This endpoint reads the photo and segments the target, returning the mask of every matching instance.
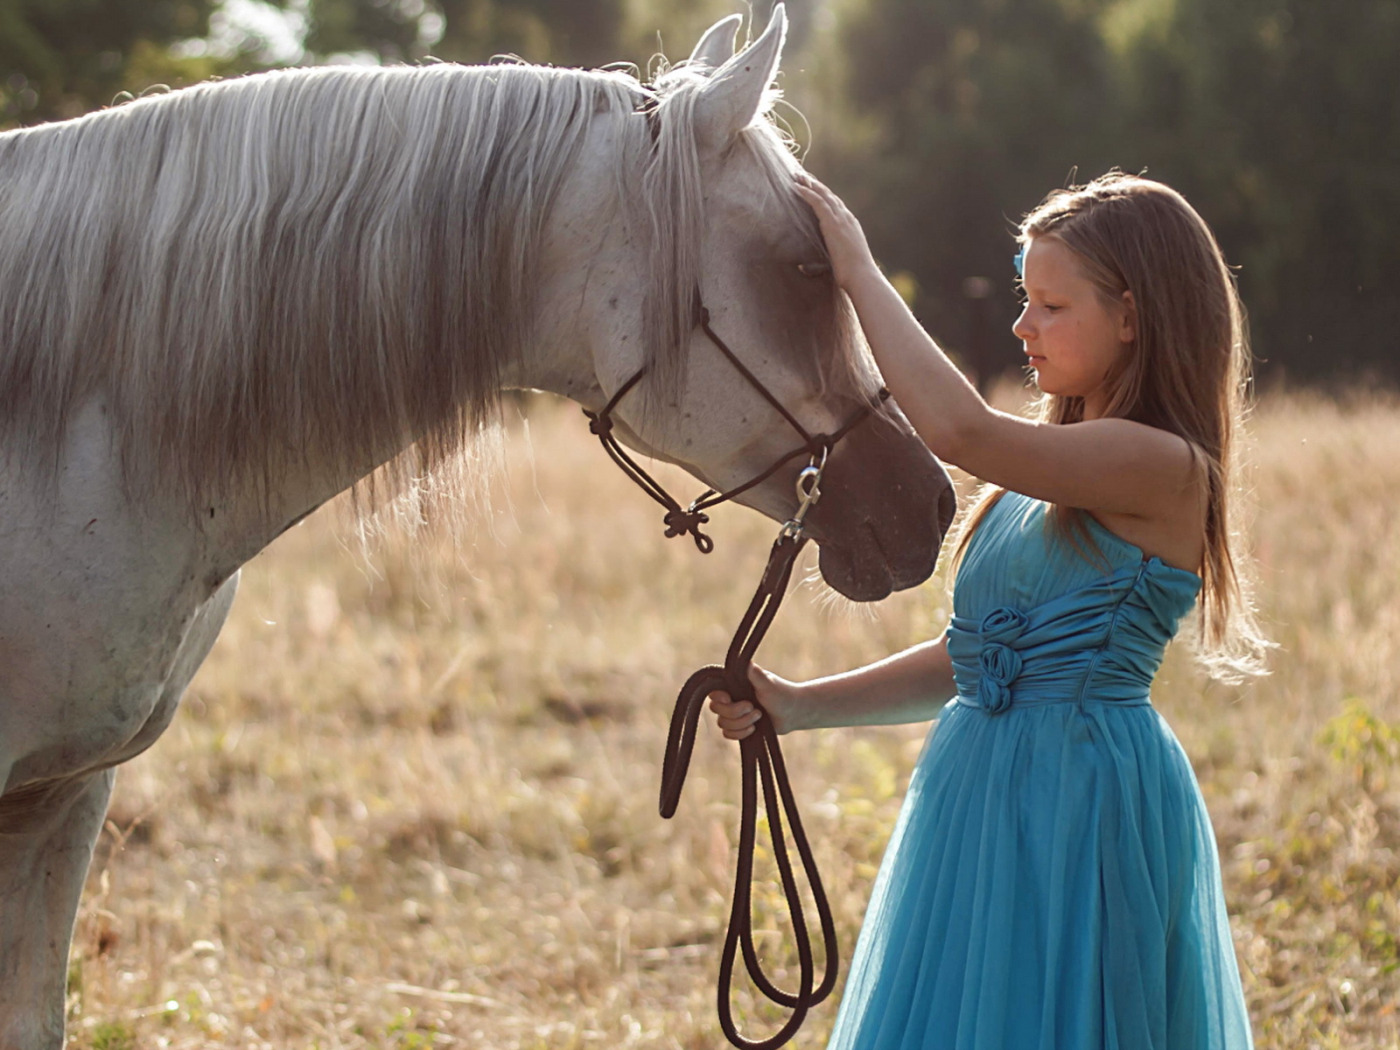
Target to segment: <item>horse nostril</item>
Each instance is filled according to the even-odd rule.
[[[941,535],[946,535],[953,521],[957,507],[956,496],[953,488],[950,484],[945,486],[940,494],[938,504],[939,529]]]

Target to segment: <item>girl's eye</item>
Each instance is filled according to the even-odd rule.
[[[825,261],[819,261],[815,262],[797,264],[799,272],[808,277],[818,277],[828,275],[831,271],[831,264]]]

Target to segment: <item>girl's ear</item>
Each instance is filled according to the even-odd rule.
[[[1136,342],[1138,323],[1135,300],[1130,290],[1125,290],[1122,296],[1122,301],[1124,309],[1120,321],[1120,330],[1119,335],[1121,343],[1128,344]]]

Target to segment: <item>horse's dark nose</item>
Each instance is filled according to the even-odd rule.
[[[949,484],[938,496],[938,515],[940,536],[946,536],[956,515],[957,503],[955,489]]]

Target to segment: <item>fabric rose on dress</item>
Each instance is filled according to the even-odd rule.
[[[978,688],[978,704],[990,714],[999,714],[1011,705],[1011,686],[1022,670],[1022,657],[1010,644],[1018,640],[1028,625],[1026,615],[1006,606],[994,610],[983,619],[980,632],[982,647],[979,654],[980,678]]]
[[[1009,645],[1018,639],[1028,626],[1027,617],[1016,609],[1004,606],[993,610],[983,618],[980,629],[980,637],[984,643],[996,642]]]

